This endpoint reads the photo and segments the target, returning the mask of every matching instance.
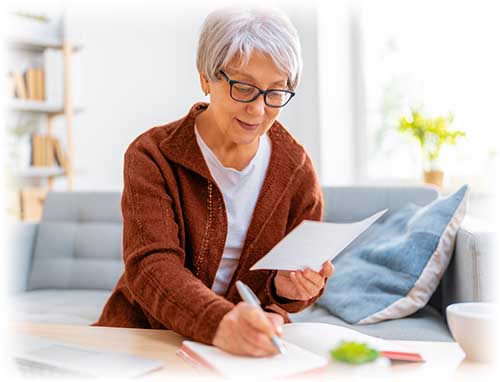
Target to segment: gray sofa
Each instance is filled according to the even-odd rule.
[[[10,320],[78,324],[90,324],[97,319],[104,305],[123,269],[121,243],[122,223],[120,207],[120,192],[50,192],[47,197],[40,223],[20,223],[10,231],[8,272],[9,278]],[[492,232],[469,225],[467,217],[457,236],[454,257],[438,289],[427,306],[409,317],[375,324],[352,326],[331,315],[321,307],[313,306],[290,317],[295,321],[325,322],[351,327],[364,333],[389,339],[452,341],[443,313],[448,304],[461,301],[489,301],[493,299],[493,265],[495,252],[495,237]],[[439,196],[438,190],[429,186],[403,187],[358,187],[324,187],[325,205],[325,221],[342,223],[360,220],[384,208],[396,209],[411,201],[420,205],[428,204]]]

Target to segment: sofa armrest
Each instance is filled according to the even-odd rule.
[[[467,216],[457,234],[454,254],[449,266],[442,280],[442,288],[443,308],[453,303],[460,302],[483,302],[495,300],[496,265],[498,250],[495,231],[493,225],[471,217]]]
[[[22,222],[16,223],[10,228],[10,234],[7,243],[7,286],[7,294],[11,295],[25,291],[27,288],[27,283],[32,261],[34,250],[34,246],[39,224],[35,223]]]

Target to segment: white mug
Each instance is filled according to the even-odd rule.
[[[495,318],[498,311],[498,306],[493,303],[482,303],[471,302],[467,303],[457,303],[448,306],[446,310],[447,322],[453,337],[463,350],[469,360],[481,362],[489,362],[495,360],[495,353],[496,331]]]

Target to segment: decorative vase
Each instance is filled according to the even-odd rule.
[[[425,184],[426,183],[434,184],[438,187],[442,187],[444,174],[443,171],[439,170],[427,170],[429,171],[424,171],[423,176]]]

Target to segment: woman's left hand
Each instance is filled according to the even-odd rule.
[[[327,278],[331,277],[333,275],[334,269],[333,265],[328,261],[323,263],[322,268],[318,273],[308,268],[302,271],[278,271],[274,281],[277,294],[282,297],[292,300],[301,300],[305,301],[317,296],[320,291],[324,286]]]

